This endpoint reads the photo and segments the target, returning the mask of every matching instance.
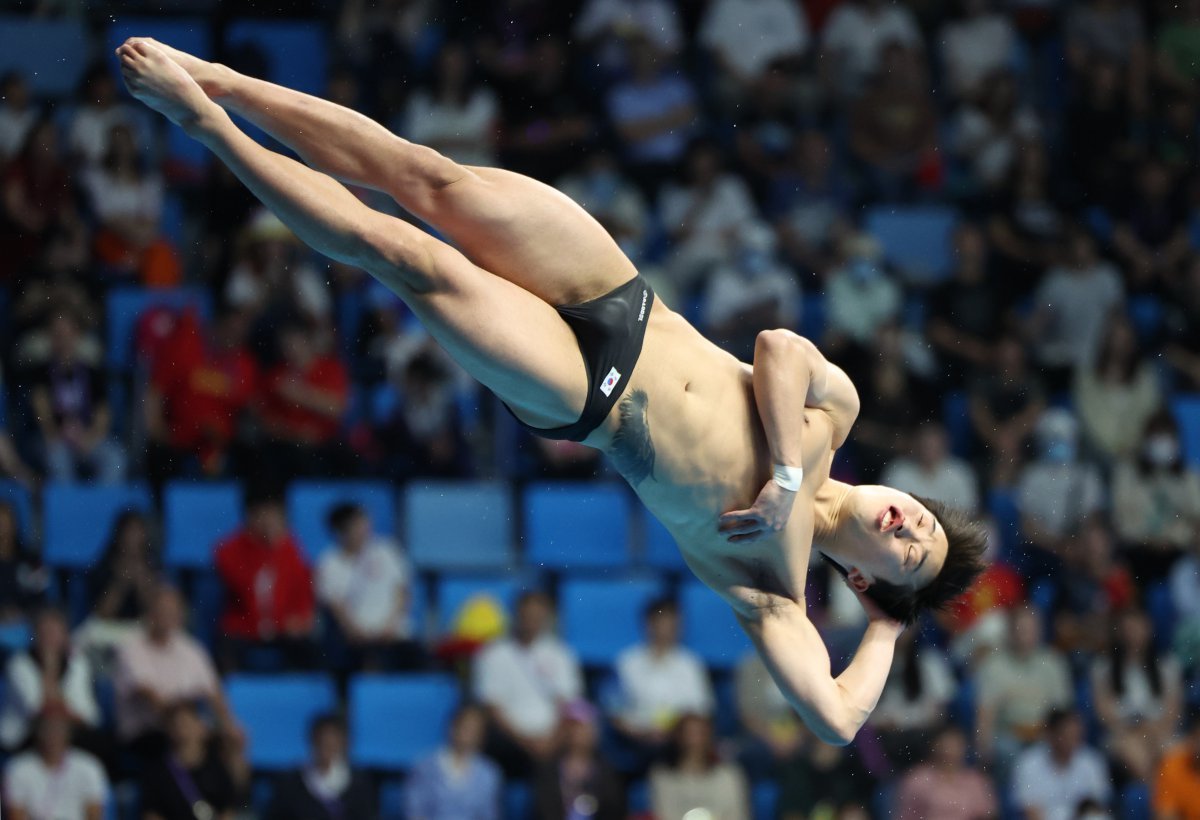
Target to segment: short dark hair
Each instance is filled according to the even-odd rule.
[[[327,525],[332,532],[341,534],[354,518],[361,514],[365,514],[365,510],[361,505],[354,502],[339,502],[329,512],[327,518]]]
[[[661,613],[665,613],[674,615],[678,613],[678,606],[675,600],[669,597],[663,596],[654,599],[648,602],[643,610],[643,619],[648,621],[655,616]]]
[[[315,742],[318,735],[327,730],[335,730],[339,732],[345,737],[348,733],[347,723],[340,713],[334,712],[325,712],[319,714],[310,721],[308,734],[310,743]]]
[[[866,591],[866,595],[890,617],[906,625],[912,625],[923,612],[943,610],[968,589],[985,567],[984,555],[987,547],[987,532],[983,525],[962,510],[950,507],[941,502],[919,496],[911,496],[928,509],[935,517],[945,533],[948,547],[945,560],[939,574],[923,588],[915,589],[875,579]],[[826,557],[829,562],[845,577],[847,570]]]

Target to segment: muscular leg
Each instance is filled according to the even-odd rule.
[[[591,299],[632,278],[636,270],[605,230],[576,203],[552,188],[530,178],[499,169],[462,166],[426,147],[407,142],[363,115],[321,99],[243,75],[163,46],[167,54],[189,72],[216,103],[242,116],[297,152],[309,166],[345,181],[386,192],[404,208],[448,237],[475,263],[556,305]]]
[[[153,45],[133,42],[118,49],[123,75],[133,95],[175,122],[213,151],[302,241],[331,258],[364,268],[405,300],[437,340],[471,374],[519,412],[526,422],[539,426],[557,426],[573,422],[581,412],[586,391],[586,373],[571,330],[550,306],[518,287],[475,266],[458,251],[402,221],[368,208],[334,179],[266,149],[244,134],[181,68]]]

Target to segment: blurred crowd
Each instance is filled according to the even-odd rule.
[[[1185,441],[1179,398],[1200,392],[1200,0],[347,0],[303,9],[328,27],[326,96],[463,163],[504,166],[551,183],[578,201],[612,234],[665,300],[719,345],[748,361],[758,330],[789,326],[812,338],[857,384],[863,409],[834,477],[887,484],[968,509],[990,522],[993,564],[961,602],[903,635],[881,704],[853,746],[827,747],[808,735],[753,655],[722,676],[679,644],[679,612],[669,597],[646,607],[644,638],[607,669],[584,668],[555,632],[553,584],[526,592],[483,641],[418,630],[413,589],[427,582],[360,506],[338,505],[327,522],[338,540],[313,567],[290,531],[281,491],[292,478],[596,479],[612,476],[592,450],[526,436],[436,346],[399,301],[361,272],[313,255],[219,164],[198,159],[125,95],[102,54],[72,99],[41,99],[20,70],[0,76],[0,336],[4,337],[0,470],[18,484],[239,479],[247,488],[245,524],[214,553],[223,607],[216,627],[188,634],[188,592],[163,580],[156,519],[131,512],[119,520],[78,611],[62,610],[61,580],[20,526],[14,506],[0,504],[0,621],[32,625],[32,644],[8,658],[0,719],[6,816],[28,820],[102,817],[112,784],[137,784],[143,819],[229,818],[250,808],[276,818],[370,818],[379,810],[371,776],[347,760],[347,724],[334,713],[313,723],[311,764],[263,789],[245,757],[246,738],[223,693],[222,676],[236,670],[456,670],[468,695],[438,747],[406,776],[403,811],[410,820],[500,817],[506,784],[525,783],[529,817],[678,819],[697,806],[727,820],[764,815],[754,789],[769,782],[778,818],[1200,818],[1200,470]],[[838,663],[862,627],[856,601],[821,567],[812,568],[808,604]],[[948,215],[944,251],[899,255],[868,214]],[[244,45],[216,53],[237,70],[272,76],[267,52]],[[118,293],[171,293],[114,330]],[[104,23],[86,3],[37,2],[22,13],[84,15],[99,32]],[[365,189],[354,193],[381,210],[397,209]]]

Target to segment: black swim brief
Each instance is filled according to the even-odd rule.
[[[580,304],[557,306],[557,310],[575,334],[587,370],[588,394],[580,418],[572,424],[554,428],[535,428],[516,418],[521,426],[540,437],[551,439],[582,441],[603,422],[618,399],[632,374],[641,352],[648,319],[655,295],[649,285],[640,275],[604,295]]]

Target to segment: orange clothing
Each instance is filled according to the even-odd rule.
[[[1157,816],[1173,818],[1180,820],[1200,820],[1200,763],[1190,744],[1181,744],[1170,751],[1163,758],[1155,785],[1153,800],[1154,810]]]

